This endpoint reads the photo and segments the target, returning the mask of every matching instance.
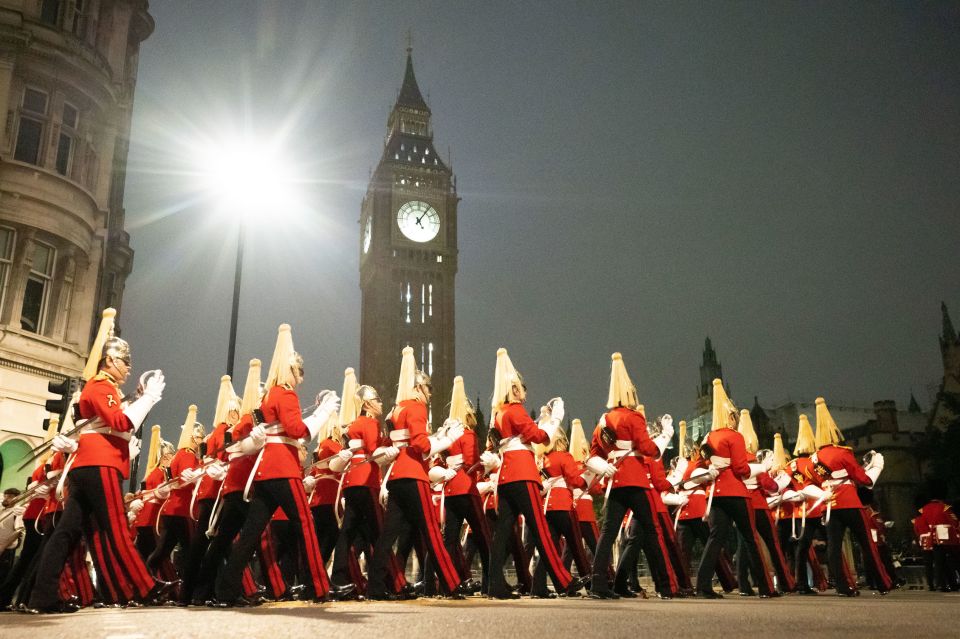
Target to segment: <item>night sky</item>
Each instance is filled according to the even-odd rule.
[[[190,402],[200,404],[200,420],[209,425],[226,356],[238,217],[217,207],[197,186],[195,146],[250,130],[271,138],[303,176],[301,206],[267,207],[248,228],[235,385],[240,392],[250,356],[269,363],[278,324],[288,321],[308,371],[302,397],[341,384],[343,368],[359,364],[359,212],[369,173],[380,158],[389,113],[402,79],[409,28],[418,82],[432,110],[436,149],[450,153],[459,188],[460,271],[457,280],[457,369],[488,414],[496,348],[505,345],[529,385],[531,409],[555,394],[565,396],[568,415],[593,422],[604,408],[611,352],[620,350],[649,412],[688,416],[694,408],[704,337],[712,338],[736,402],[749,407],[756,393],[765,405],[823,395],[833,404],[867,405],[889,397],[905,408],[912,390],[926,411],[940,376],[940,300],[945,300],[960,325],[956,262],[960,236],[960,6],[945,3],[283,2],[154,0],[155,32],[142,46],[126,192],[127,226],[136,255],[119,323],[134,349],[134,369],[163,367],[169,385],[152,417],[172,440]]]

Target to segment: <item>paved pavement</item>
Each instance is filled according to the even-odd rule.
[[[639,600],[603,602],[583,599],[529,600],[498,602],[477,598],[460,601],[419,600],[410,602],[351,602],[317,605],[296,602],[272,604],[245,610],[218,610],[165,608],[118,610],[85,610],[74,614],[36,617],[11,613],[0,614],[0,636],[4,639],[49,639],[80,636],[86,639],[210,639],[330,637],[384,639],[389,628],[403,628],[389,632],[402,639],[416,638],[529,637],[603,639],[654,637],[719,637],[735,632],[773,638],[787,633],[790,624],[802,621],[807,631],[800,634],[817,639],[837,637],[848,639],[892,637],[929,639],[960,636],[960,595],[898,590],[882,599],[868,592],[855,600],[825,594],[815,597],[790,596],[777,600],[743,599],[734,595],[721,601],[693,600]]]

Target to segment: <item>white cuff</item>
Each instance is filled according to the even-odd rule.
[[[436,436],[432,436],[428,438],[431,446],[430,452],[423,458],[426,459],[440,452],[447,450],[453,443],[448,437],[442,436],[440,437]]]
[[[825,495],[825,491],[818,486],[813,484],[809,484],[800,491],[806,498],[816,500],[821,499]]]
[[[882,467],[877,466],[873,466],[865,470],[866,475],[870,478],[872,482],[871,487],[876,485],[877,480],[882,471]]]
[[[329,467],[331,471],[339,473],[342,472],[349,466],[350,460],[343,460],[339,455],[334,455],[329,461]]]
[[[137,431],[152,408],[158,401],[153,395],[145,394],[125,408],[123,412],[131,422],[133,431]]]
[[[596,475],[602,475],[606,472],[607,462],[599,457],[592,456],[586,460],[585,465],[586,468]]]
[[[754,478],[765,472],[765,467],[761,464],[751,463],[749,464],[750,472],[750,479]]]

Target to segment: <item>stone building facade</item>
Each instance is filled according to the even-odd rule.
[[[111,305],[120,310],[124,283],[132,268],[133,253],[124,226],[123,198],[129,136],[140,45],[155,29],[146,0],[0,0],[0,204],[0,488],[20,486],[31,469],[17,470],[19,457],[42,440],[48,382],[80,374],[101,309]]]

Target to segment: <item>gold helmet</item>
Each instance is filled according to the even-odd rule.
[[[396,399],[397,404],[398,402],[414,399],[421,399],[418,387],[431,385],[430,377],[424,372],[417,369],[413,347],[407,346],[402,349],[402,357]]]
[[[161,427],[158,425],[154,425],[151,430],[151,434],[147,456],[147,463],[145,477],[150,475],[153,470],[157,467],[160,457]]]
[[[221,380],[214,417],[212,423],[214,428],[220,424],[227,421],[228,413],[232,411],[239,412],[240,404],[235,392],[229,375],[222,375]]]
[[[793,451],[793,455],[812,454],[816,451],[816,446],[814,434],[807,415],[801,414],[799,417],[798,433],[796,443]]]
[[[89,380],[96,375],[106,356],[129,362],[131,356],[130,347],[126,341],[114,336],[115,326],[115,319],[117,312],[114,308],[105,308],[102,313],[102,317],[97,334],[91,347],[82,375],[84,380]]]
[[[756,454],[759,449],[759,444],[758,437],[755,431],[750,413],[746,408],[740,411],[740,418],[737,431],[743,436],[746,449],[748,452]]]
[[[583,462],[589,457],[590,449],[590,445],[587,439],[580,419],[573,419],[571,423],[571,427],[569,451],[575,460],[579,462]]]
[[[275,386],[285,386],[294,387],[302,380],[304,363],[302,357],[295,351],[292,338],[291,328],[289,324],[281,324],[278,329],[278,334],[275,348],[268,372],[265,386],[267,390]]]
[[[621,406],[632,409],[637,409],[639,405],[637,391],[626,370],[621,353],[616,352],[611,355],[611,373],[606,408],[611,409]]]
[[[712,431],[720,430],[728,427],[728,421],[731,415],[736,415],[737,411],[736,407],[728,397],[724,388],[721,380],[718,378],[713,380]]]
[[[195,404],[191,404],[188,408],[187,416],[183,425],[182,425],[180,438],[178,444],[178,449],[188,449],[196,451],[198,443],[204,436],[204,428],[196,419],[198,409]]]
[[[240,408],[241,415],[247,415],[252,413],[255,409],[259,408],[261,400],[260,380],[261,370],[261,360],[254,358],[249,361],[248,373],[244,387]]]
[[[368,401],[379,400],[381,399],[375,388],[369,385],[362,385],[358,387],[355,395],[361,406]]]
[[[338,418],[338,422],[341,427],[347,427],[357,419],[361,408],[361,403],[358,397],[358,386],[355,372],[352,367],[347,367],[344,372],[344,379],[341,396],[341,403]]]
[[[495,372],[494,388],[491,405],[495,414],[504,404],[509,403],[513,389],[524,387],[523,378],[513,365],[505,347],[498,348]]]
[[[827,407],[823,397],[816,398],[816,427],[815,442],[818,449],[824,446],[832,444],[838,444],[844,441],[843,436]]]
[[[781,434],[779,433],[774,433],[773,456],[773,470],[784,470],[789,464],[789,457],[786,453]]]

